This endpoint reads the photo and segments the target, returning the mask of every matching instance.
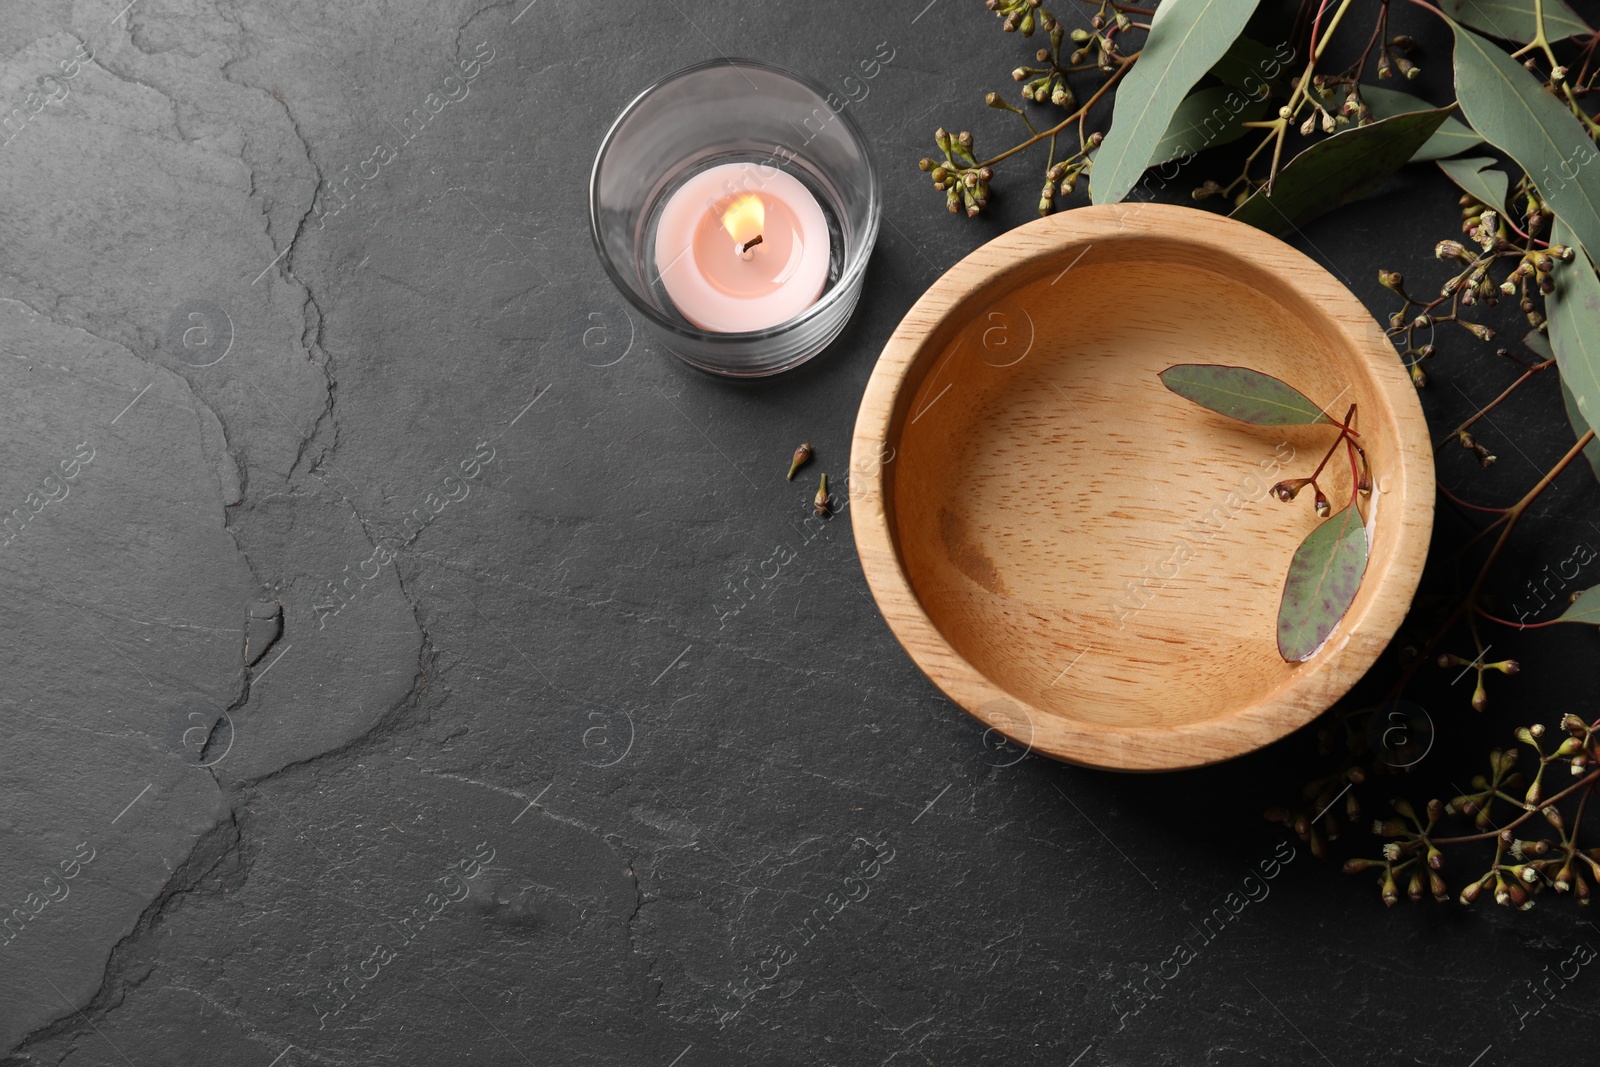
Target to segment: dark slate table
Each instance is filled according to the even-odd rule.
[[[951,219],[914,165],[941,122],[997,145],[1011,132],[980,100],[1025,53],[968,0],[892,3],[311,3],[304,0],[13,0],[0,9],[7,130],[0,152],[0,338],[4,338],[4,687],[0,697],[0,904],[14,919],[0,964],[1,1063],[27,1065],[708,1064],[1500,1064],[1570,1052],[1595,1019],[1600,977],[1582,970],[1537,1017],[1532,987],[1600,933],[1563,899],[1515,916],[1492,906],[1384,910],[1368,878],[1344,879],[1259,816],[1318,766],[1305,732],[1253,757],[1193,774],[1127,778],[1073,768],[993,744],[902,655],[867,595],[844,512],[820,530],[803,526],[809,489],[782,478],[791,448],[812,440],[819,470],[843,472],[856,405],[878,349],[921,289],[978,243],[1033,216],[1033,171],[1003,177],[992,217]],[[758,55],[834,85],[884,48],[893,56],[849,106],[873,139],[889,200],[860,311],[828,354],[776,382],[741,389],[695,374],[642,337],[596,263],[587,234],[585,177],[604,127],[633,93],[674,67],[724,53]],[[1527,667],[1484,717],[1432,672],[1418,694],[1437,725],[1437,748],[1406,787],[1430,791],[1521,722],[1595,712],[1592,632],[1498,637]],[[1454,199],[1431,168],[1413,168],[1377,200],[1318,222],[1294,239],[1386,314],[1378,266],[1437,273],[1427,251],[1456,228]],[[1482,435],[1502,459],[1487,475],[1450,451],[1440,478],[1475,499],[1511,500],[1571,443],[1551,379],[1497,411]],[[1501,582],[1508,595],[1579,545],[1600,544],[1596,486],[1580,467],[1539,502]],[[1441,429],[1496,394],[1517,368],[1453,337],[1424,402]],[[1448,99],[1447,64],[1435,35],[1423,90]],[[1447,549],[1472,527],[1443,509],[1437,539]],[[1206,920],[1237,891],[1251,898],[1228,922]],[[1111,292],[1099,314],[1139,313]]]

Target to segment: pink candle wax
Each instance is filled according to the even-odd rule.
[[[654,251],[657,269],[670,299],[686,320],[711,332],[742,332],[768,329],[794,318],[818,300],[827,281],[831,244],[825,217],[816,199],[799,180],[780,170],[748,163],[718,165],[693,176],[671,195],[659,218]]]

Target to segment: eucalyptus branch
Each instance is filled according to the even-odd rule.
[[[995,91],[985,95],[989,107],[1017,115],[1029,133],[1021,142],[980,162],[974,154],[972,133],[964,130],[953,137],[940,127],[934,137],[944,159],[922,158],[918,167],[930,174],[935,190],[945,194],[948,211],[975,217],[988,205],[995,166],[1047,140],[1050,145],[1039,202],[1040,214],[1053,212],[1056,195],[1071,195],[1080,177],[1092,168],[1091,152],[1101,144],[1103,134],[1085,132],[1086,117],[1135,63],[1142,52],[1123,53],[1120,36],[1149,26],[1132,20],[1130,14],[1151,15],[1150,10],[1107,0],[1080,0],[1098,8],[1089,28],[1067,32],[1058,19],[1035,0],[986,0],[986,5],[1002,19],[1002,29],[1029,37],[1039,30],[1048,36],[1049,46],[1037,50],[1034,59],[1038,66],[1020,65],[1011,72],[1014,80],[1024,83],[1021,92],[1025,104],[1052,105],[1066,109],[1068,116],[1043,129],[1035,125],[1023,106],[1014,105]],[[1109,76],[1080,105],[1068,76],[1097,70]],[[1075,122],[1079,129],[1079,151],[1060,160],[1056,159],[1057,137]],[[1063,59],[1062,50],[1069,39],[1073,50]]]

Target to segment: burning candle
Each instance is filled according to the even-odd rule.
[[[825,216],[815,197],[800,181],[780,169],[747,163],[717,165],[693,176],[668,199],[659,216],[654,252],[657,270],[672,304],[690,323],[710,332],[728,333],[764,330],[791,320],[818,301],[828,280],[831,240]]]

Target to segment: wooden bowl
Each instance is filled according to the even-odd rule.
[[[1357,298],[1306,255],[1254,228],[1196,209],[1148,204],[1085,207],[1033,222],[985,244],[940,278],[910,310],[884,349],[864,395],[854,432],[849,493],[856,541],[867,581],[891,629],[918,666],[955,702],[1014,741],[1059,759],[1108,769],[1175,770],[1232,758],[1280,738],[1329,708],[1374,662],[1406,614],[1422,570],[1433,523],[1434,475],[1429,435],[1415,390],[1392,345]],[[1267,493],[1277,480],[1308,475],[1338,434],[1327,425],[1278,428],[1251,426],[1201,408],[1164,388],[1157,373],[1176,362],[1242,365],[1279,376],[1340,417],[1352,401],[1376,486],[1366,505],[1371,556],[1356,600],[1323,647],[1305,662],[1285,663],[1276,649],[1276,615],[1290,558],[1317,521],[1307,494],[1285,504]],[[1332,501],[1348,499],[1351,471],[1341,454],[1321,482]]]

